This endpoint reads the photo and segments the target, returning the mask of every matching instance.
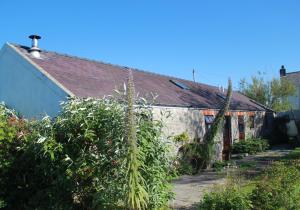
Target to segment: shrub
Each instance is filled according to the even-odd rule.
[[[6,209],[41,210],[112,209],[126,208],[126,166],[125,161],[127,146],[124,136],[125,130],[125,106],[111,97],[99,100],[87,99],[82,100],[73,99],[63,104],[62,114],[53,120],[45,118],[41,121],[33,122],[28,125],[28,132],[19,139],[17,129],[13,129],[12,140],[13,144],[9,152],[11,159],[5,171],[0,168],[0,181],[1,186],[0,199]],[[164,207],[172,196],[169,181],[169,171],[168,146],[161,138],[162,123],[151,120],[151,112],[141,105],[135,113],[137,121],[137,143],[142,154],[140,160],[145,167],[139,169],[145,181],[145,185],[149,196],[148,209]],[[10,145],[9,141],[5,141],[5,145]]]
[[[248,210],[252,209],[252,203],[250,200],[248,195],[236,184],[231,183],[231,184],[217,188],[212,192],[205,194],[203,199],[200,203],[199,208],[199,210]]]
[[[264,139],[246,139],[248,140],[243,140],[233,144],[232,148],[231,149],[232,153],[235,154],[243,153],[256,154],[257,152],[261,152],[267,150],[269,147],[268,140]]]
[[[190,138],[187,132],[184,132],[180,134],[173,137],[173,140],[177,143],[185,143],[189,142]]]
[[[276,162],[272,167],[268,168],[259,182],[257,183],[255,188],[252,193],[251,197],[254,207],[258,210],[262,210],[295,209],[300,209],[300,181],[299,179],[300,173],[295,166],[290,165],[286,165],[281,162]]]
[[[195,143],[189,143],[185,144],[179,149],[178,166],[177,170],[179,174],[186,174],[190,175],[195,174],[199,171],[199,169],[203,168],[205,162],[203,156],[203,152],[204,148],[203,144]]]
[[[7,206],[6,198],[5,194],[7,185],[8,182],[13,181],[15,174],[10,172],[10,170],[14,165],[15,160],[17,160],[20,154],[22,154],[23,149],[26,145],[26,140],[25,142],[24,136],[27,132],[27,122],[17,117],[14,112],[8,109],[4,106],[0,104],[0,190],[0,208]]]

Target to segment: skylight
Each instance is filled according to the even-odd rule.
[[[175,80],[171,80],[169,81],[182,89],[186,90],[190,90],[190,87],[189,87],[183,83]]]
[[[224,100],[226,100],[226,96],[219,94],[216,95]]]

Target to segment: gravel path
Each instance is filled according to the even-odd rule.
[[[211,171],[205,171],[198,175],[191,176],[185,175],[174,181],[174,187],[175,199],[170,202],[170,208],[177,210],[192,210],[196,209],[197,204],[203,196],[205,192],[209,191],[214,185],[219,184],[224,184],[226,180],[226,172],[223,173],[217,172]],[[254,155],[248,156],[241,160],[236,160],[236,164],[239,165],[247,163],[252,163],[253,167],[249,168],[246,172],[246,176],[253,176],[260,172],[274,161],[288,154],[291,150],[287,149],[275,148],[274,149]]]

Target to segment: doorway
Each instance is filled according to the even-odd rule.
[[[223,144],[222,159],[224,160],[228,160],[230,159],[230,155],[231,139],[231,117],[229,116],[225,116],[224,128],[223,133]]]
[[[238,116],[238,124],[239,136],[239,140],[244,140],[245,138],[245,127],[244,116],[242,115],[240,116]]]

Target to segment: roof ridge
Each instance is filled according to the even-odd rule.
[[[287,74],[300,73],[300,69],[299,71],[290,72],[286,72],[286,74]]]
[[[107,62],[102,61],[100,60],[92,59],[84,57],[73,55],[68,54],[66,53],[62,53],[55,51],[51,51],[43,49],[42,50],[41,48],[42,52],[50,53],[54,53],[60,56],[63,56],[71,58],[83,60],[91,62],[98,63],[111,66],[120,68],[125,69],[130,69],[132,70],[141,72],[158,76],[165,77],[169,79],[182,80],[180,81],[192,82],[199,85],[204,85],[213,88],[219,88],[216,86],[212,85],[198,82],[190,80],[177,77],[169,75],[157,73],[155,72],[144,70],[137,68],[133,67],[123,66],[118,64],[114,64]],[[27,46],[14,43],[12,43],[10,44],[15,45],[25,49],[31,49]]]
[[[254,103],[259,106],[263,107],[265,109],[273,111],[272,109],[261,103],[250,97],[246,95],[240,91],[239,90],[237,91],[236,92],[248,98],[250,102],[251,101],[253,103]]]

